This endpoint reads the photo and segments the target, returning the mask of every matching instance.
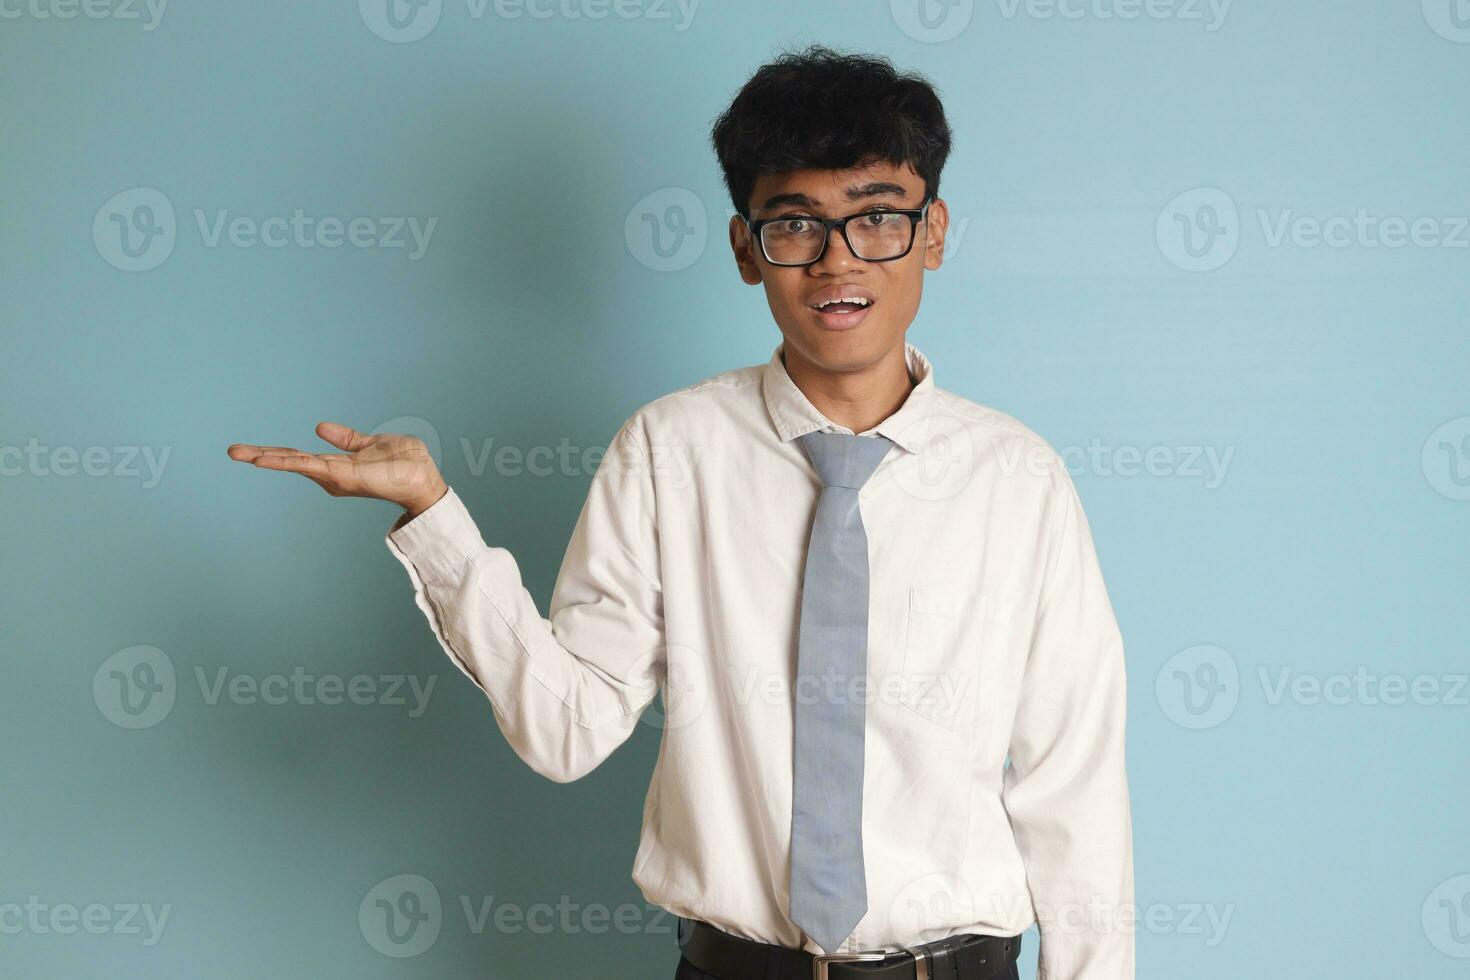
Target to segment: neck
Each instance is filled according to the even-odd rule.
[[[875,362],[853,370],[834,371],[813,363],[788,343],[783,346],[783,363],[791,379],[813,405],[828,419],[859,434],[879,424],[902,406],[916,383],[909,373],[904,344],[900,343]]]

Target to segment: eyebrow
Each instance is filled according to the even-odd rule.
[[[851,202],[879,196],[892,196],[903,197],[907,192],[903,187],[895,183],[879,181],[860,185],[849,185],[844,192],[844,200]],[[815,209],[820,207],[820,202],[801,193],[783,193],[767,198],[759,208],[763,210],[786,206],[806,207]]]

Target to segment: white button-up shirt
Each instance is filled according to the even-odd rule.
[[[394,523],[386,543],[407,569],[417,601],[447,655],[486,693],[499,728],[525,763],[555,781],[571,781],[591,771],[623,742],[662,689],[662,743],[648,793],[632,876],[648,902],[746,938],[822,952],[788,917],[794,705],[797,698],[855,696],[867,701],[862,825],[868,910],[840,950],[895,949],[964,932],[1014,936],[1040,921],[1042,975],[1051,980],[1132,980],[1134,968],[1131,820],[1125,765],[1125,676],[1123,648],[1079,498],[1058,454],[1017,420],[936,386],[931,363],[912,344],[905,344],[913,388],[900,409],[870,431],[896,443],[858,495],[871,558],[866,685],[835,692],[795,684],[803,568],[820,481],[795,437],[813,430],[852,432],[824,417],[790,379],[779,344],[768,363],[721,373],[643,405],[615,434],[591,484],[543,618],[508,550],[487,545],[454,489],[414,520]]]

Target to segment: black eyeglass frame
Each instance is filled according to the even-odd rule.
[[[808,215],[786,215],[753,220],[745,218],[749,233],[758,245],[762,255],[769,264],[781,267],[803,267],[814,264],[822,259],[828,247],[833,229],[838,229],[850,253],[865,262],[885,262],[897,260],[910,254],[917,234],[918,226],[926,219],[929,206],[933,201],[931,196],[917,209],[882,208],[864,211],[838,218],[824,218]],[[896,255],[884,258],[868,259],[858,254],[852,244],[847,232],[847,223],[851,220],[871,215],[889,213],[902,214],[911,217],[910,239],[903,251]],[[774,221],[804,220],[823,225],[825,230],[821,248],[812,259],[802,262],[779,262],[772,260],[767,252],[761,233],[764,226]]]

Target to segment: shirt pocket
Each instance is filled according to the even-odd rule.
[[[907,619],[901,675],[901,703],[951,732],[973,729],[979,688],[985,681],[982,668],[986,646],[997,642],[998,632],[1006,626],[1008,609],[990,593],[963,591],[941,586],[928,585],[909,588]]]

